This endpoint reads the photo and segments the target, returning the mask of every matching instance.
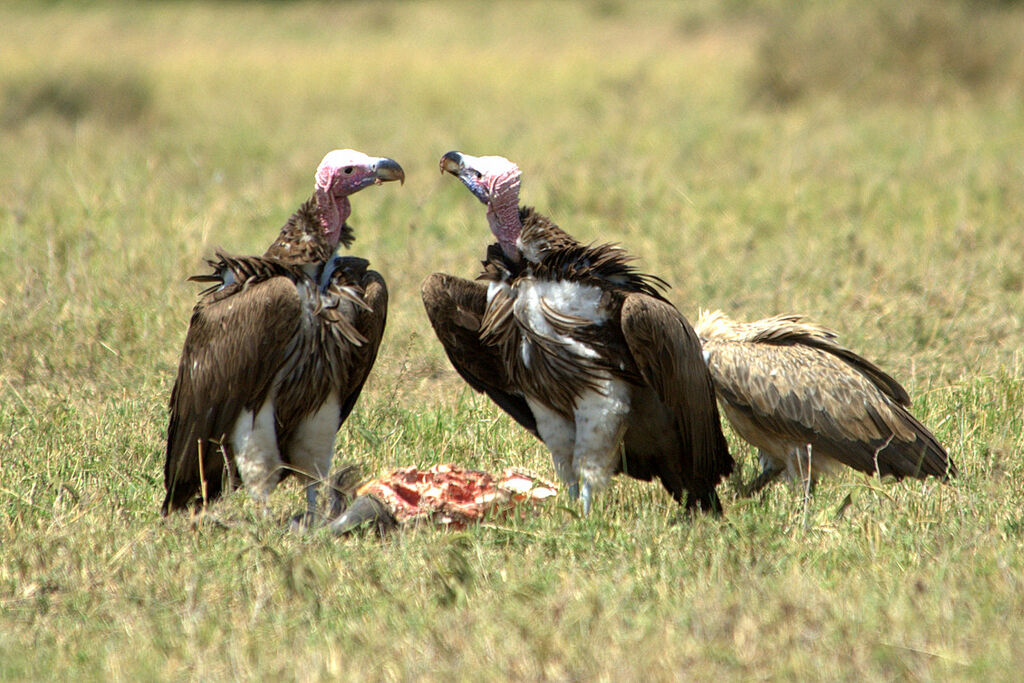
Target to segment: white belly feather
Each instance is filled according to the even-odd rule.
[[[551,309],[563,315],[577,317],[597,324],[606,320],[609,316],[601,309],[602,289],[573,282],[525,279],[518,283],[514,306],[514,314],[519,323],[531,329],[535,334],[555,340],[564,345],[567,351],[581,357],[596,358],[599,354],[589,346],[570,337],[556,332],[545,316],[542,301]],[[524,364],[529,367],[529,346],[524,343],[522,350]]]

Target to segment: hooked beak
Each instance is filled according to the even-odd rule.
[[[441,159],[439,164],[442,175],[446,172],[458,178],[472,193],[481,203],[488,204],[490,200],[490,188],[486,186],[482,172],[475,167],[478,158],[455,151],[449,151]]]
[[[454,151],[450,151],[443,155],[440,161],[440,170],[443,175],[446,171],[453,175],[458,176],[460,172],[464,167],[463,160],[463,156],[460,152]]]
[[[385,182],[398,180],[400,184],[404,184],[405,174],[401,166],[395,161],[389,158],[380,158],[375,165],[374,174],[374,183],[379,184]]]

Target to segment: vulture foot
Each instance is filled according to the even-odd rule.
[[[748,484],[743,487],[742,494],[745,497],[751,497],[759,493],[766,486],[777,478],[783,472],[785,468],[770,461],[765,463],[761,472],[757,477]]]
[[[289,526],[290,531],[297,533],[302,533],[319,526],[324,523],[324,518],[319,513],[307,511],[304,513],[296,514],[291,518]]]
[[[335,519],[341,515],[356,497],[356,492],[362,482],[361,471],[359,465],[349,464],[341,468],[331,479],[329,497],[329,519]]]
[[[371,496],[365,495],[356,498],[341,515],[332,521],[329,526],[332,533],[336,535],[344,535],[365,526],[374,526],[382,534],[396,526],[397,522],[384,505]]]

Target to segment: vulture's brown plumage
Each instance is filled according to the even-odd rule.
[[[721,430],[711,379],[702,361],[699,341],[687,321],[660,293],[661,279],[635,271],[626,252],[613,245],[582,245],[535,210],[518,206],[519,168],[502,157],[474,157],[451,151],[442,158],[441,169],[458,177],[488,207],[487,218],[498,242],[488,247],[483,273],[476,282],[438,273],[427,278],[421,291],[427,312],[438,337],[459,374],[475,389],[484,393],[550,448],[557,474],[588,511],[596,494],[616,471],[647,481],[657,476],[676,500],[707,510],[721,510],[715,487],[734,465]]]
[[[956,467],[936,437],[909,412],[910,398],[902,386],[874,364],[835,342],[836,333],[792,315],[780,315],[750,323],[734,322],[720,312],[701,312],[696,327],[717,394],[727,418],[741,437],[759,449],[762,472],[749,488],[754,493],[783,472],[796,481],[809,480],[842,464],[869,474],[924,478],[929,475],[944,479],[956,474]]]
[[[218,252],[211,273],[189,279],[212,283],[202,294],[193,311],[171,397],[166,457],[164,513],[209,502],[241,482],[261,502],[284,476],[295,473],[307,483],[307,521],[315,515],[318,484],[328,475],[335,433],[351,411],[374,362],[385,324],[388,298],[384,280],[361,258],[335,256],[338,244],[350,245],[354,237],[346,221],[351,211],[348,196],[368,186],[390,180],[405,180],[401,167],[391,159],[370,157],[352,150],[336,150],[328,154],[317,169],[315,194],[298,209],[263,256],[235,257]]]

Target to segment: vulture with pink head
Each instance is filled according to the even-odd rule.
[[[506,158],[449,152],[441,158],[441,170],[457,177],[487,208],[487,220],[497,241],[488,248],[483,272],[475,282],[440,273],[428,277],[421,292],[430,321],[456,371],[476,390],[484,393],[550,448],[556,473],[588,513],[597,494],[618,471],[645,481],[657,476],[675,499],[690,508],[719,512],[722,508],[714,487],[734,468],[721,428],[712,382],[701,355],[700,342],[688,322],[658,291],[666,285],[657,277],[638,272],[625,252],[612,244],[582,245],[536,210],[519,205],[520,169]]]
[[[217,251],[212,273],[189,279],[210,284],[194,307],[171,397],[165,468],[166,495],[161,512],[204,505],[241,483],[262,503],[282,478],[295,473],[306,485],[307,510],[302,522],[315,520],[319,484],[327,478],[336,432],[352,410],[374,362],[385,325],[388,295],[383,278],[362,258],[336,256],[338,245],[350,246],[355,236],[347,221],[351,211],[349,196],[367,187],[387,181],[404,181],[404,172],[397,162],[346,149],[328,152],[316,171],[314,193],[290,218],[263,256],[231,256]]]

